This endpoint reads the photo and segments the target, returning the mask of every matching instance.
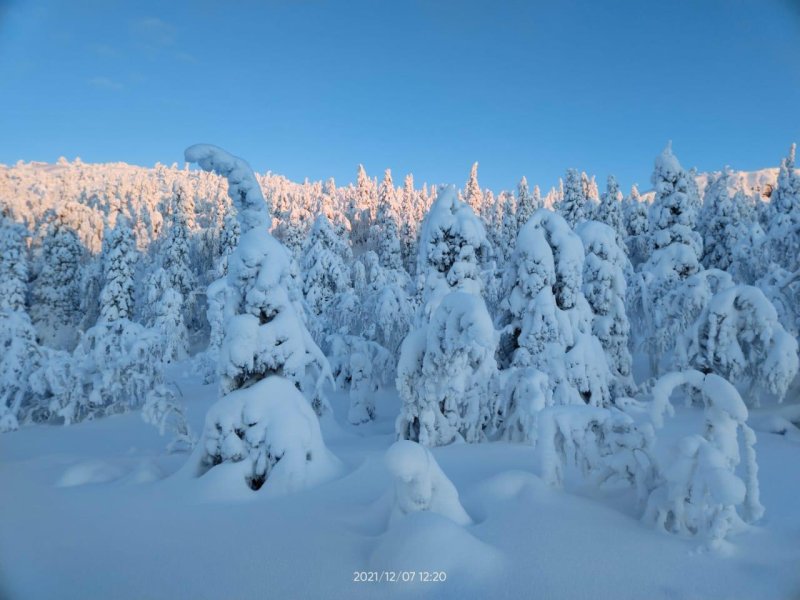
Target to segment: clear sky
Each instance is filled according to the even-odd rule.
[[[647,188],[653,159],[669,138],[683,164],[705,170],[775,167],[792,141],[800,141],[800,0],[593,0],[525,1],[198,0],[194,2],[98,0],[0,0],[0,162],[10,164],[20,159],[54,161],[61,155],[86,161],[124,161],[142,165],[182,163],[182,149],[195,142],[215,143],[245,158],[259,171],[270,170],[296,180],[334,177],[340,185],[354,180],[360,161],[374,177],[390,166],[397,182],[413,171],[416,181],[464,183],[472,162],[478,160],[481,185],[510,190],[523,174],[546,190],[570,166],[595,174],[602,188],[607,172],[616,174],[625,188],[635,181]]]

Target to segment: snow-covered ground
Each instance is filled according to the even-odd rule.
[[[766,515],[758,525],[732,538],[733,546],[726,555],[698,550],[698,542],[660,533],[638,520],[632,490],[600,491],[570,476],[564,490],[551,489],[541,480],[532,447],[505,443],[456,444],[431,450],[444,473],[454,483],[472,523],[463,527],[433,512],[416,512],[391,521],[393,482],[383,456],[394,441],[394,420],[400,404],[393,392],[378,396],[376,422],[356,427],[347,424],[347,397],[333,395],[334,417],[321,421],[326,444],[345,466],[338,478],[298,493],[274,497],[262,490],[235,497],[218,495],[200,479],[187,478],[181,471],[189,456],[165,453],[166,440],[136,412],[66,427],[30,426],[0,437],[0,598],[11,600],[113,598],[117,599],[352,598],[395,597],[466,598],[761,599],[800,598],[800,462],[800,441],[758,431],[759,478]],[[217,392],[185,375],[176,377],[196,433]],[[681,409],[664,429],[659,444],[702,428],[702,411]],[[415,582],[354,582],[354,574],[367,571],[415,571]],[[420,582],[420,571],[446,574],[445,582]]]

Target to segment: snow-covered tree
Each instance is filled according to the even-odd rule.
[[[475,215],[481,215],[484,204],[484,198],[483,193],[478,182],[478,177],[477,173],[478,169],[478,163],[476,162],[471,166],[470,175],[464,189],[464,201],[472,210]]]
[[[501,355],[501,362],[514,368],[532,368],[548,374],[552,399],[547,401],[557,404],[587,404],[602,406],[610,404],[612,376],[601,343],[592,333],[592,311],[583,293],[584,248],[580,239],[561,216],[546,209],[539,209],[519,234],[506,285],[510,291],[504,304],[507,315],[504,323],[507,336]]]
[[[422,314],[426,319],[436,308],[443,297],[453,290],[462,290],[479,296],[483,289],[483,267],[492,254],[484,226],[469,206],[458,200],[454,187],[450,186],[441,189],[422,224],[417,269],[422,305]]]
[[[356,426],[375,419],[375,395],[384,384],[388,383],[386,375],[394,370],[395,361],[392,356],[383,346],[359,336],[340,334],[332,334],[327,342],[330,348],[331,366],[338,388],[349,391],[350,404],[348,412],[348,421]]]
[[[41,267],[35,281],[34,290],[35,302],[32,306],[32,316],[42,339],[48,344],[58,348],[71,349],[75,342],[74,329],[79,319],[80,296],[80,274],[83,255],[83,248],[75,232],[67,223],[67,215],[63,211],[56,214],[43,241],[41,251]]]
[[[351,227],[351,240],[354,248],[360,248],[368,242],[369,234],[377,203],[377,195],[374,183],[367,175],[363,165],[359,165],[357,177],[357,183],[355,193],[351,197],[350,203],[347,209],[347,214]]]
[[[232,476],[253,490],[259,490],[266,483],[271,493],[286,493],[298,491],[336,475],[342,469],[339,461],[325,446],[317,417],[296,387],[284,377],[269,376],[255,382],[252,386],[232,391],[213,405],[207,413],[200,449],[190,466],[194,475],[210,481],[209,485],[228,486]]]
[[[654,442],[653,428],[648,424],[638,425],[632,417],[616,407],[607,408],[588,406],[553,406],[543,409],[537,416],[535,433],[536,449],[543,472],[543,479],[551,485],[562,486],[567,467],[571,465],[579,467],[584,477],[590,478],[598,485],[621,482],[631,485],[636,489],[638,500],[643,505],[654,486],[655,467],[652,461],[652,449]]]
[[[240,228],[235,214],[231,208],[225,213],[219,233],[217,249],[215,270],[218,277],[225,277],[227,274],[228,258],[238,244],[240,233]]]
[[[351,252],[345,242],[338,238],[329,221],[324,215],[320,215],[315,221],[304,246],[302,262],[303,280],[303,292],[311,313],[319,322],[316,327],[324,328],[326,314],[335,298],[350,287],[350,274],[345,262],[351,259]]]
[[[388,168],[378,191],[378,201],[376,219],[370,230],[371,246],[380,258],[381,265],[388,269],[400,271],[403,267],[401,242],[399,235],[396,193],[392,179],[391,172]]]
[[[27,263],[24,228],[4,213],[0,219],[0,346],[3,350],[0,354],[0,432],[16,429],[32,409],[33,396],[29,381],[29,377],[37,367],[40,352],[36,340],[36,334],[26,310],[25,302],[27,278]]]
[[[558,210],[570,227],[573,227],[582,221],[586,219],[587,211],[587,198],[584,191],[584,187],[580,175],[576,169],[567,169],[564,185],[563,197],[558,206]]]
[[[512,254],[518,231],[518,221],[519,217],[518,210],[517,201],[511,193],[507,193],[503,195],[501,229],[498,242],[495,246],[498,254],[502,259],[504,264],[509,259]]]
[[[478,442],[486,439],[486,430],[490,424],[492,405],[490,390],[496,371],[495,355],[497,336],[484,302],[480,296],[456,290],[444,297],[433,313],[429,324],[414,331],[403,342],[396,384],[402,401],[401,413],[396,421],[396,430],[399,438],[415,441],[426,446],[435,446],[448,444],[460,438],[468,442]]]
[[[798,342],[787,333],[779,321],[776,310],[759,289],[753,286],[739,285],[719,291],[712,297],[695,323],[687,332],[681,346],[681,367],[692,367],[701,371],[717,373],[733,383],[738,383],[749,386],[747,397],[752,405],[759,406],[759,391],[776,395],[781,401],[798,372]]]
[[[792,144],[789,154],[781,163],[778,176],[777,184],[770,198],[770,214],[769,218],[770,250],[772,260],[790,273],[795,273],[800,267],[800,174],[795,168],[796,145]]]
[[[104,265],[104,278],[105,284],[100,294],[100,318],[105,321],[114,321],[120,319],[132,319],[134,299],[134,271],[137,258],[135,244],[132,231],[126,218],[122,216],[116,220],[116,227],[109,232],[103,259]]]
[[[646,261],[649,256],[649,231],[648,206],[640,196],[637,186],[633,184],[630,194],[624,202],[624,213],[626,229],[626,235],[625,239],[628,255],[634,268]]]
[[[184,185],[176,184],[174,190],[174,199],[164,247],[162,253],[162,265],[168,275],[170,287],[180,294],[185,305],[184,314],[191,315],[194,304],[194,295],[196,280],[191,268],[190,241],[189,213],[193,208],[193,202],[189,201],[191,195]]]
[[[656,159],[652,182],[655,189],[655,197],[650,209],[650,242],[651,254],[648,260],[641,268],[642,278],[635,292],[637,309],[646,333],[646,342],[653,374],[658,375],[661,363],[668,362],[677,339],[693,321],[699,311],[697,301],[700,297],[693,291],[697,286],[696,279],[690,279],[702,269],[699,260],[703,242],[695,229],[697,210],[696,188],[690,174],[683,169],[668,145]]]
[[[152,328],[158,333],[162,352],[161,358],[164,362],[169,363],[186,358],[188,351],[188,331],[183,316],[183,299],[179,291],[172,286],[169,274],[164,268],[158,268],[149,276],[148,294],[147,298],[152,316]]]
[[[595,211],[595,219],[611,227],[615,231],[617,245],[621,248],[625,249],[624,245],[627,234],[623,214],[621,194],[616,179],[613,175],[609,175],[607,179],[607,187],[600,200],[600,203]]]
[[[650,208],[650,247],[653,254],[674,244],[682,244],[692,251],[697,258],[702,254],[702,238],[696,230],[697,211],[700,201],[697,195],[697,188],[690,173],[683,169],[675,156],[669,143],[657,158],[651,180],[655,190],[655,197]],[[694,271],[698,269],[695,264]]]
[[[534,186],[533,195],[529,190],[527,179],[523,177],[518,184],[517,193],[517,207],[516,211],[517,223],[516,233],[521,229],[538,209],[542,207],[542,201],[538,186]]]
[[[582,240],[586,253],[583,271],[583,292],[592,310],[592,331],[599,340],[605,352],[608,364],[615,376],[617,386],[616,395],[624,395],[633,388],[633,383],[631,370],[632,360],[629,348],[630,325],[626,311],[626,289],[625,271],[630,269],[625,253],[618,245],[616,232],[610,226],[594,221],[587,221],[577,226],[576,232]]]
[[[653,389],[652,411],[654,423],[659,427],[663,424],[663,415],[674,411],[668,398],[678,386],[687,386],[701,395],[705,406],[705,425],[702,435],[690,435],[679,441],[671,457],[659,467],[660,480],[650,495],[644,519],[669,532],[699,537],[711,548],[718,548],[730,534],[741,527],[742,522],[752,522],[760,519],[764,511],[759,499],[758,468],[755,451],[756,435],[747,424],[748,411],[736,388],[719,375],[688,371],[668,373],[659,379]],[[745,450],[743,479],[736,471],[742,461],[741,450]]]
[[[213,171],[227,178],[231,197],[237,210],[241,233],[239,244],[229,258],[225,299],[228,305],[226,309],[225,340],[220,351],[220,389],[223,396],[234,390],[251,386],[271,375],[280,375],[295,383],[311,403],[317,414],[321,414],[329,407],[322,386],[331,379],[330,368],[323,354],[313,340],[305,324],[302,306],[302,292],[295,264],[289,251],[266,231],[271,219],[259,185],[248,163],[214,146],[199,144],[186,149],[185,155],[188,162],[197,162],[204,170]]]
[[[349,330],[356,332],[386,348],[396,361],[399,355],[400,345],[408,332],[414,315],[414,306],[406,291],[407,282],[402,273],[389,269],[384,269],[375,253],[367,252],[362,258],[365,269],[365,280],[360,289],[361,309],[356,318],[360,321]]]
[[[20,311],[25,310],[26,304],[28,273],[27,250],[25,241],[26,233],[24,226],[15,222],[4,210],[0,217],[0,310],[9,311]]]

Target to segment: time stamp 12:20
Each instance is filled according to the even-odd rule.
[[[411,583],[415,582],[426,583],[442,583],[446,581],[447,577],[447,573],[443,571],[353,571],[353,582],[360,583]]]

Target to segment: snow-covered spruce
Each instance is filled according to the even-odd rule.
[[[394,187],[391,172],[388,168],[378,191],[378,199],[375,222],[370,229],[370,245],[379,257],[381,265],[387,269],[398,271],[403,271],[403,266],[401,244],[399,233],[399,210],[397,206],[397,193]]]
[[[353,315],[359,322],[353,324],[352,331],[378,343],[388,350],[396,361],[399,354],[399,348],[411,325],[414,314],[414,306],[406,290],[409,282],[407,275],[403,272],[382,267],[377,255],[370,251],[362,256],[364,271],[364,281],[355,285],[360,298],[360,311]]]
[[[674,412],[669,397],[677,387],[686,386],[700,394],[705,405],[705,426],[702,435],[690,435],[679,441],[667,463],[659,466],[660,481],[649,497],[644,519],[669,532],[699,537],[711,548],[719,548],[728,535],[741,528],[742,522],[755,522],[765,513],[759,497],[758,470],[755,448],[756,435],[747,424],[748,411],[736,388],[720,376],[689,370],[669,373],[658,379],[652,391],[651,413],[654,424],[659,428],[663,423],[663,416]],[[741,449],[745,453],[743,478],[737,474],[737,467],[742,461]]]
[[[625,241],[629,258],[634,269],[649,258],[649,231],[648,206],[640,196],[637,186],[633,185],[631,189],[630,195],[625,199],[623,209],[625,217],[626,236]]]
[[[491,255],[491,250],[483,224],[468,205],[458,200],[454,186],[448,186],[439,190],[436,200],[425,217],[421,228],[417,269],[422,306],[421,322],[426,321],[435,310],[442,298],[455,289],[478,295],[482,294],[483,286],[482,270]]]
[[[293,381],[308,399],[318,415],[329,408],[323,390],[324,383],[332,379],[327,361],[306,327],[296,266],[291,255],[267,230],[270,220],[268,208],[252,171],[246,162],[214,146],[198,145],[186,149],[186,160],[200,163],[201,168],[213,170],[228,178],[230,195],[236,207],[242,233],[238,245],[228,259],[227,292],[224,296],[229,306],[224,313],[231,315],[225,322],[225,339],[220,350],[220,391],[224,395],[234,390],[250,386],[270,375],[281,375]]]
[[[798,343],[781,325],[775,308],[757,287],[740,285],[718,291],[710,300],[695,323],[687,332],[681,345],[680,365],[718,374],[735,383],[748,387],[747,398],[752,405],[759,406],[760,393],[774,394],[781,402],[798,371]]]
[[[391,372],[394,361],[392,355],[382,346],[358,336],[339,334],[332,334],[327,341],[330,351],[332,372],[338,389],[349,390],[350,404],[347,421],[356,425],[368,422],[375,419],[375,409],[374,396],[382,386],[388,383],[386,375]]]
[[[625,395],[634,388],[631,370],[632,360],[629,348],[630,325],[626,311],[626,287],[625,272],[631,269],[625,253],[618,244],[619,236],[612,227],[593,221],[587,221],[578,225],[576,232],[582,240],[586,254],[583,273],[583,292],[592,310],[592,331],[599,340],[606,354],[608,364],[615,376],[615,382],[618,387],[617,395]]]
[[[36,339],[36,334],[26,309],[26,288],[28,273],[25,240],[26,230],[4,212],[0,220],[0,348],[4,349],[0,355],[0,433],[17,429],[21,421],[25,421],[35,407],[36,399],[28,379],[40,363],[41,352]]]
[[[570,227],[574,227],[579,223],[587,218],[587,204],[588,200],[579,174],[576,169],[568,169],[565,177],[563,198],[558,205],[558,211],[563,217]]]
[[[584,259],[584,248],[580,239],[559,215],[545,209],[539,209],[519,234],[506,287],[511,290],[505,305],[507,313],[505,331],[510,333],[503,350],[511,356],[500,358],[515,368],[534,368],[547,374],[554,404],[589,404],[602,407],[611,403],[612,375],[600,341],[592,332],[592,311],[582,291]]]
[[[607,186],[606,191],[602,194],[600,202],[595,211],[596,219],[612,228],[615,233],[615,238],[617,245],[624,249],[624,245],[627,234],[623,214],[622,201],[618,183],[613,175],[609,175],[607,179]]]
[[[397,442],[388,449],[385,456],[386,465],[393,477],[393,499],[390,517],[390,525],[394,524],[407,514],[419,511],[428,511],[448,518],[460,525],[468,525],[473,522],[459,501],[458,491],[441,469],[430,451],[423,446],[412,441],[402,440]]]
[[[255,491],[264,486],[273,493],[293,492],[316,484],[334,475],[339,471],[340,465],[324,444],[317,416],[292,381],[276,376],[269,376],[244,389],[232,391],[213,405],[208,411],[200,444],[196,475],[227,487],[245,486]]]
[[[322,332],[326,327],[329,309],[337,296],[344,293],[351,285],[349,270],[346,265],[353,258],[349,247],[337,236],[325,215],[320,215],[315,221],[303,248],[301,267],[303,275],[303,292],[313,319],[313,328],[318,340],[322,342]]]
[[[75,346],[75,327],[78,323],[80,302],[79,294],[80,272],[84,251],[78,236],[68,223],[68,216],[62,208],[54,217],[49,226],[48,232],[42,243],[39,271],[34,283],[34,301],[31,316],[41,338],[50,346],[70,350]]]
[[[650,209],[650,255],[648,261],[640,266],[642,276],[634,295],[636,310],[646,330],[645,336],[652,374],[657,375],[665,361],[669,362],[676,340],[685,328],[691,324],[694,315],[681,314],[673,304],[675,294],[686,294],[684,283],[687,279],[701,270],[699,258],[702,252],[702,239],[695,229],[699,199],[695,197],[696,187],[689,173],[683,169],[668,144],[662,153],[656,158],[652,180],[656,195]]]
[[[426,446],[447,445],[460,437],[469,443],[483,441],[490,423],[493,400],[490,392],[496,373],[495,353],[497,342],[497,335],[482,297],[464,292],[452,292],[441,300],[429,323],[410,333],[402,344],[396,384],[402,402],[401,413],[397,418],[396,429],[399,438],[415,441]]]
[[[160,267],[149,276],[148,299],[152,316],[151,326],[161,335],[162,361],[169,363],[186,358],[188,351],[188,333],[183,314],[183,297],[171,284],[171,278],[166,270]]]
[[[134,302],[134,272],[137,259],[132,231],[126,218],[120,216],[116,221],[116,226],[108,234],[104,256],[105,284],[99,296],[100,308],[99,317],[106,321],[113,321],[121,318],[130,320],[133,316]]]
[[[770,256],[773,261],[789,272],[794,273],[800,268],[800,174],[795,168],[796,145],[792,144],[788,155],[781,163],[776,187],[770,199],[769,223],[770,243]]]

